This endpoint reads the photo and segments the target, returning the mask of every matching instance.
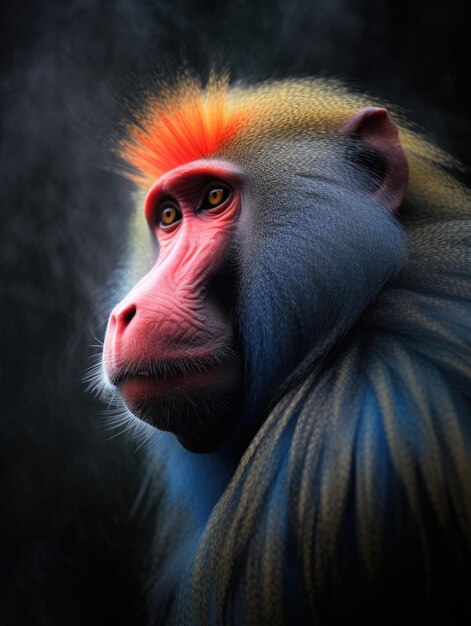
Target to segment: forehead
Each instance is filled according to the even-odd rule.
[[[254,145],[269,138],[286,136],[303,131],[311,133],[338,127],[341,120],[347,119],[347,112],[357,103],[354,97],[346,97],[344,92],[320,82],[304,81],[283,81],[279,83],[269,83],[251,87],[235,87],[229,90],[227,82],[222,81],[211,83],[204,89],[195,81],[185,81],[168,90],[160,97],[150,97],[143,110],[133,115],[133,121],[127,125],[127,137],[120,144],[120,155],[129,167],[128,177],[140,185],[148,187],[164,174],[185,164],[217,155],[250,152]]]
[[[138,174],[130,176],[139,184],[148,187],[157,179],[181,167],[212,156],[241,132],[247,121],[248,111],[241,109],[235,109],[229,105],[226,92],[206,94],[200,90],[190,92],[176,97],[176,102],[162,104],[155,100],[149,103],[145,111],[137,117],[137,124],[133,124],[128,130],[128,137],[121,144],[120,156]]]

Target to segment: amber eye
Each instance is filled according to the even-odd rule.
[[[217,207],[225,203],[225,201],[229,198],[231,194],[231,190],[226,186],[220,183],[213,183],[206,190],[200,211],[209,210]]]
[[[209,203],[213,206],[220,204],[224,197],[224,190],[221,188],[213,188],[215,189],[211,189],[208,193],[207,199]]]
[[[164,228],[172,225],[176,223],[182,219],[182,215],[179,209],[175,206],[171,204],[166,204],[161,207],[160,213],[160,226]]]

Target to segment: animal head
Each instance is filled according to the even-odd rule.
[[[136,416],[162,429],[174,432],[186,448],[203,452],[220,446],[230,430],[259,427],[273,401],[306,359],[311,363],[326,357],[352,328],[375,299],[395,279],[405,259],[404,229],[396,218],[406,192],[410,168],[410,195],[425,215],[432,213],[445,192],[447,177],[440,169],[447,159],[406,128],[400,128],[382,107],[331,82],[302,80],[229,88],[226,78],[211,78],[206,90],[190,77],[162,90],[158,98],[151,97],[129,125],[119,148],[130,178],[148,190],[140,219],[147,224],[155,250],[154,265],[112,312],[105,341],[104,358],[106,376]],[[403,218],[412,222],[422,216],[420,210]]]

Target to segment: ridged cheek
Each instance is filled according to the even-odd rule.
[[[223,261],[237,225],[238,208],[234,207],[221,215],[207,215],[195,214],[186,216],[177,230],[170,236],[159,237],[160,251],[156,266],[165,276],[167,282],[172,282],[179,285],[187,285],[196,288],[211,274],[215,273]]]

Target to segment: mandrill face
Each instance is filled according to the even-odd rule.
[[[155,265],[114,309],[109,320],[104,347],[104,364],[107,377],[118,390],[130,411],[139,418],[160,429],[173,432],[184,446],[193,451],[208,451],[218,447],[234,416],[240,409],[241,366],[234,329],[234,309],[235,273],[232,269],[231,244],[238,222],[241,204],[241,172],[233,166],[219,161],[201,161],[178,167],[161,177],[149,191],[145,204],[145,215],[148,225],[158,243],[159,254]]]
[[[308,354],[312,361],[325,355],[352,326],[378,294],[395,277],[403,257],[404,244],[401,230],[393,215],[405,193],[408,168],[395,125],[384,109],[373,107],[343,111],[334,125],[321,117],[328,108],[324,100],[318,116],[303,108],[309,100],[303,84],[293,86],[293,98],[269,97],[262,88],[257,111],[250,89],[237,105],[222,88],[220,95],[194,93],[190,103],[187,94],[165,114],[158,103],[151,111],[146,129],[137,124],[125,149],[125,158],[141,175],[136,181],[151,187],[145,202],[145,219],[160,252],[154,266],[111,313],[104,345],[104,366],[107,380],[116,388],[132,414],[157,428],[172,432],[187,449],[200,452],[213,451],[221,445],[237,416],[245,416],[251,425],[237,424],[238,442],[233,437],[231,445],[241,446],[253,436],[280,390],[290,384],[292,372]],[[213,158],[200,158],[208,154],[220,155]]]

